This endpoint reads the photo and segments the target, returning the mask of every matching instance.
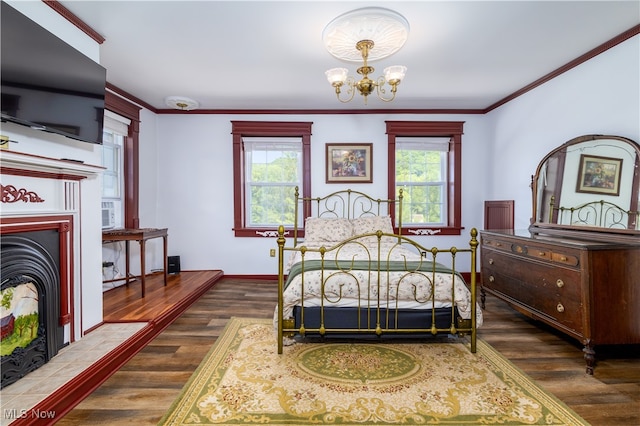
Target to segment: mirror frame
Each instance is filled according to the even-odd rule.
[[[640,237],[640,229],[620,229],[574,225],[564,225],[538,221],[538,186],[541,170],[548,160],[557,155],[562,155],[571,146],[590,141],[612,139],[628,143],[636,153],[632,182],[631,194],[640,194],[640,145],[634,141],[625,137],[610,135],[592,134],[576,137],[566,142],[548,153],[539,163],[535,173],[531,179],[532,201],[532,213],[529,230],[536,234],[550,234],[585,237],[607,241],[617,240],[618,235],[622,241],[628,242],[629,237],[636,238]],[[640,196],[630,202],[630,210],[638,212]]]

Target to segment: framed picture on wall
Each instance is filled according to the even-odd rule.
[[[372,183],[372,143],[359,143],[355,144],[341,143],[326,143],[326,183]]]
[[[581,154],[580,160],[576,192],[612,195],[619,196],[620,188],[620,182],[622,163],[623,159]]]

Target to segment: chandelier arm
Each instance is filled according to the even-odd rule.
[[[354,97],[356,91],[355,88],[356,83],[354,77],[348,77],[346,81],[340,86],[345,86],[348,88],[347,93],[348,97],[343,99],[340,95],[342,93],[339,86],[336,87],[336,92],[337,98],[340,102],[345,103],[350,102]]]
[[[384,77],[379,77],[377,83],[376,87],[376,91],[378,98],[385,102],[390,102],[394,100],[396,95],[397,89],[397,85],[400,83],[389,83],[389,84],[391,87],[391,97],[389,98],[384,97],[384,94],[386,94],[386,90],[383,86],[387,82]]]

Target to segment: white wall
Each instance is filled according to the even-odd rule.
[[[373,184],[353,184],[353,188],[381,198],[387,198],[387,140],[385,120],[398,120],[465,121],[463,141],[463,181],[473,182],[478,185],[463,184],[463,205],[462,224],[466,228],[461,237],[441,236],[416,238],[428,247],[462,245],[468,242],[470,228],[482,226],[482,204],[486,187],[479,165],[488,162],[486,131],[481,115],[301,115],[297,116],[265,115],[190,115],[162,115],[157,117],[158,171],[157,179],[160,190],[157,207],[158,223],[169,228],[169,255],[180,255],[182,270],[221,269],[227,274],[249,274],[268,275],[277,273],[276,259],[269,257],[269,249],[275,247],[275,237],[235,238],[233,231],[233,176],[231,120],[272,121],[312,121],[311,158],[312,193],[320,195],[335,191],[346,186],[325,183],[325,144],[340,142],[373,142]]]
[[[79,225],[80,241],[80,263],[77,267],[80,273],[76,275],[75,290],[75,304],[76,338],[80,337],[80,333],[102,322],[102,300],[101,252],[100,207],[101,177],[80,180],[81,208],[84,214]],[[101,165],[101,149],[99,145],[76,141],[59,135],[54,135],[11,123],[2,123],[1,133],[20,143],[10,145],[10,150],[55,158],[69,158],[83,161],[87,164]],[[39,1],[7,1],[15,8],[94,60],[99,59],[99,45],[44,3]]]
[[[485,118],[490,131],[489,138],[494,161],[485,169],[489,176],[489,188],[487,199],[515,199],[515,228],[526,228],[530,223],[532,204],[530,186],[531,177],[543,156],[554,148],[575,137],[588,134],[605,134],[623,136],[640,143],[640,36],[636,36],[565,73],[488,114]]]

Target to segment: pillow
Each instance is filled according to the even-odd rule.
[[[370,233],[374,233],[379,230],[383,232],[383,233],[394,234],[394,230],[392,225],[390,216],[371,216],[367,217],[362,217],[351,220],[353,228],[353,236]]]
[[[350,238],[353,232],[351,223],[348,219],[342,218],[316,218],[310,217],[305,220],[305,241],[320,242],[338,242]]]

